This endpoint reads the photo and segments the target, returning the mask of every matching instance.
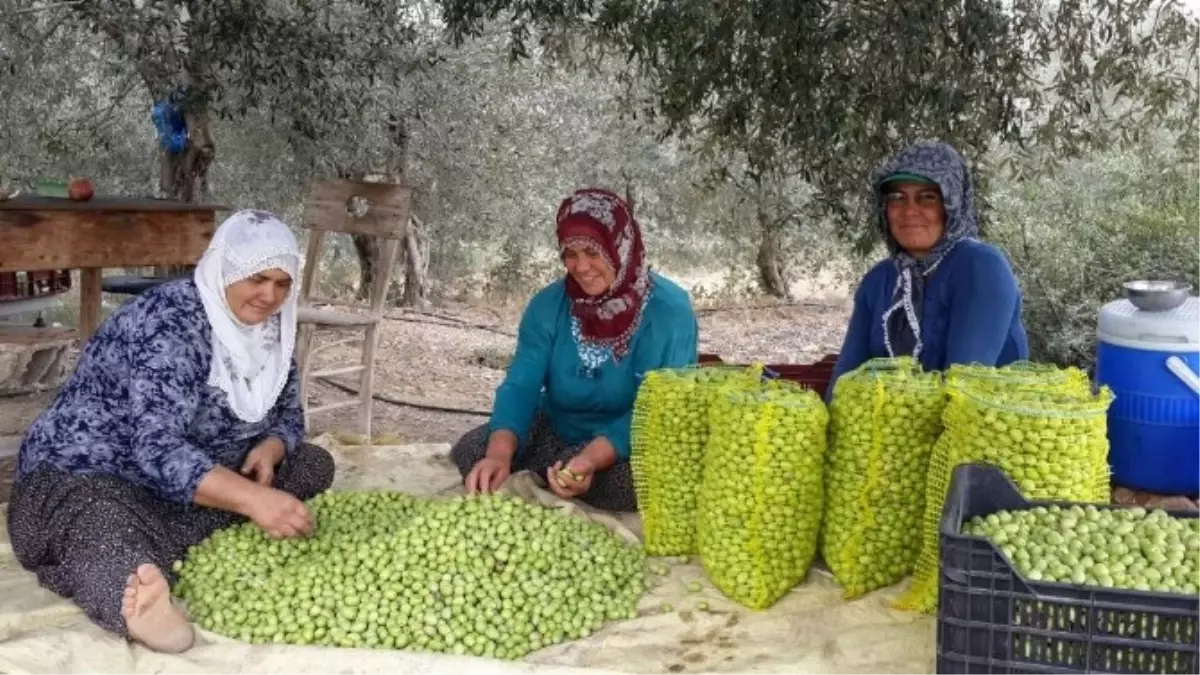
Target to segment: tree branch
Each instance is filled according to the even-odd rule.
[[[136,86],[139,75],[136,71],[129,75],[121,85],[107,107],[95,114],[89,113],[82,118],[70,121],[62,125],[57,132],[60,135],[67,133],[79,131],[86,127],[92,130],[97,131],[108,124],[114,111],[124,102]]]
[[[397,406],[448,413],[473,415],[485,417],[491,417],[492,410],[479,410],[413,402],[377,393],[373,395],[373,399]],[[356,396],[360,393],[356,388],[328,378],[316,378],[321,382],[334,387],[342,391]]]
[[[170,89],[170,81],[159,72],[155,72],[150,65],[151,60],[142,57],[146,54],[143,45],[150,42],[149,35],[151,30],[147,22],[136,22],[132,18],[121,13],[110,15],[92,5],[85,4],[78,11],[86,18],[95,22],[131,63],[141,76],[146,87],[152,97],[156,99],[165,94]]]
[[[490,325],[475,323],[470,323],[463,321],[441,316],[436,314],[429,313],[430,318],[442,319],[443,321],[430,320],[413,317],[409,317],[392,314],[385,314],[385,319],[403,322],[417,323],[464,329],[470,328],[482,330],[509,337],[515,338],[516,334]]]
[[[0,14],[0,18],[4,18],[47,11],[62,8],[69,8],[73,6],[81,4],[84,0],[67,0],[62,2],[50,3],[22,9],[13,10],[3,14]]]
[[[722,312],[737,311],[750,311],[781,308],[802,307],[827,310],[839,308],[837,303],[825,303],[813,301],[783,301],[785,302],[763,303],[752,305],[741,305],[729,307],[718,307],[696,308],[695,313],[699,316],[704,316]]]

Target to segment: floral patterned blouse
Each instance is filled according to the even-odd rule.
[[[295,362],[293,360],[286,386],[272,411],[259,423],[247,423],[237,418],[226,403],[224,392],[207,384],[211,355],[211,330],[193,280],[167,282],[141,294],[111,315],[85,347],[73,374],[48,409],[31,426],[21,446],[17,481],[43,465],[72,474],[109,474],[125,479],[169,501],[189,504],[202,477],[218,464],[238,471],[250,449],[270,435],[281,439],[290,455],[305,434]]]

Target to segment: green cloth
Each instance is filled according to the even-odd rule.
[[[936,184],[935,181],[923,176],[917,174],[902,172],[898,172],[889,175],[881,184],[885,186],[891,183],[900,182],[908,182],[924,184]]]

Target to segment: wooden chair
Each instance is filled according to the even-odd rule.
[[[306,423],[317,413],[358,405],[361,430],[370,443],[375,359],[379,327],[383,317],[387,292],[398,253],[409,224],[412,190],[397,184],[354,182],[339,180],[314,184],[305,203],[303,226],[309,230],[309,240],[299,296],[298,331],[296,351]],[[321,258],[326,233],[342,233],[380,238],[381,256],[373,272],[366,307],[351,302],[311,297],[314,281]],[[308,402],[309,389],[313,378],[355,374],[360,374],[358,400],[341,401],[309,409]],[[339,345],[358,341],[362,343],[361,357],[358,364],[311,372],[311,363],[316,353]],[[311,346],[317,329],[361,332],[362,336],[336,340],[315,350]],[[340,306],[361,310],[356,312],[339,311],[324,306]]]

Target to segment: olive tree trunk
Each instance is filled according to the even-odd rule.
[[[764,209],[759,208],[758,215],[760,238],[756,262],[759,275],[759,283],[764,292],[774,297],[790,300],[791,293],[783,261],[782,242],[782,227],[771,219]]]
[[[191,203],[207,201],[210,195],[208,179],[208,172],[215,158],[215,145],[207,112],[202,110],[185,113],[189,140],[187,148],[182,152],[173,154],[160,147],[159,152],[159,188],[161,196],[171,200]],[[195,265],[171,265],[162,269],[169,276],[180,276],[190,273]]]

